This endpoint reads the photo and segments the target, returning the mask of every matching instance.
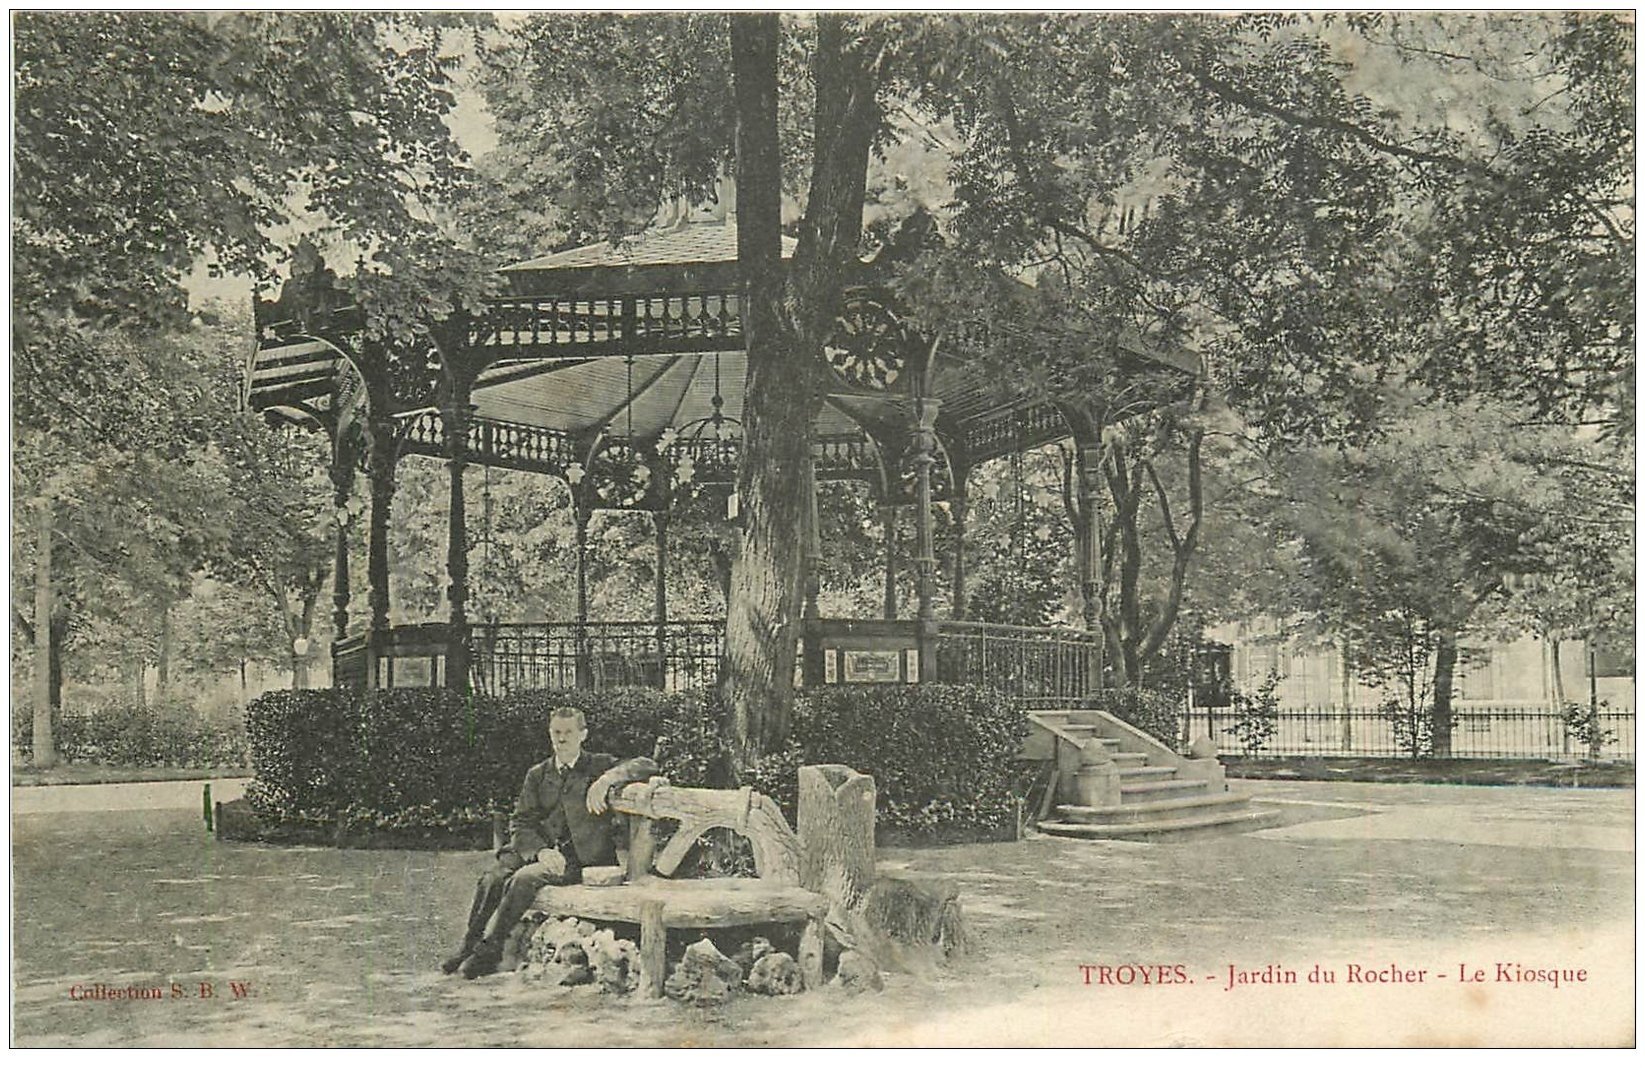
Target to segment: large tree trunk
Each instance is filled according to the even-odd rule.
[[[792,704],[793,658],[801,601],[803,500],[792,491],[809,459],[810,395],[805,374],[794,371],[806,355],[795,347],[783,323],[780,239],[780,160],[777,132],[777,53],[780,36],[778,15],[734,15],[731,30],[737,115],[738,251],[746,295],[743,316],[747,353],[746,397],[738,488],[741,546],[732,567],[726,641],[728,668],[726,691],[736,763],[745,769],[786,734],[788,710]]]
[[[1352,696],[1352,643],[1348,636],[1344,635],[1341,640],[1340,654],[1341,664],[1340,678],[1341,738],[1341,744],[1345,752],[1351,752],[1353,745],[1353,719],[1351,706]]]
[[[1454,631],[1442,630],[1437,633],[1435,643],[1433,704],[1432,709],[1432,754],[1437,757],[1450,757],[1454,719],[1453,708],[1454,675],[1458,656],[1457,640]]]
[[[51,561],[54,532],[54,506],[49,497],[42,497],[39,504],[34,584],[34,652],[32,686],[32,732],[33,766],[40,768],[54,767],[58,761],[54,738],[51,675],[51,622],[53,615],[53,594]]]
[[[803,595],[805,499],[792,488],[803,484],[810,460],[810,424],[817,404],[821,346],[834,316],[845,257],[855,254],[859,243],[867,161],[877,118],[873,72],[840,15],[817,18],[815,148],[810,194],[785,298],[780,246],[781,164],[777,128],[777,62],[781,28],[775,14],[733,16],[732,29],[737,135],[739,256],[745,284],[744,328],[747,359],[742,455],[737,487],[742,537],[733,568],[727,615],[725,698],[730,714],[735,758],[743,768],[785,740],[793,697],[794,660]]]
[[[167,697],[169,689],[172,651],[171,607],[168,603],[161,605],[160,630],[157,659],[157,671],[156,702],[162,701]]]
[[[1156,492],[1163,526],[1172,550],[1171,572],[1167,594],[1143,640],[1138,659],[1145,663],[1161,649],[1175,624],[1179,612],[1188,568],[1196,550],[1203,513],[1201,458],[1203,431],[1196,430],[1190,434],[1186,459],[1189,500],[1189,515],[1187,528],[1179,535],[1167,493],[1151,462],[1145,465]]]
[[[1556,711],[1563,714],[1566,703],[1566,698],[1561,657],[1561,637],[1555,635],[1548,639],[1550,658],[1550,667],[1553,699]]]
[[[1141,543],[1137,517],[1139,504],[1141,467],[1140,462],[1127,463],[1125,447],[1116,447],[1107,472],[1111,497],[1114,503],[1117,534],[1119,579],[1118,586],[1119,603],[1111,630],[1114,636],[1116,681],[1121,687],[1140,683],[1142,630],[1139,585],[1141,566]]]
[[[62,706],[62,694],[64,678],[64,663],[65,647],[70,621],[70,614],[66,606],[58,599],[54,587],[54,610],[51,619],[49,654],[49,702],[55,716],[60,713]]]

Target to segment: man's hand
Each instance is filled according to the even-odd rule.
[[[552,874],[557,877],[564,875],[566,870],[566,859],[559,849],[552,847],[545,847],[538,851],[536,858],[537,862],[547,867]]]
[[[586,800],[586,806],[589,812],[596,815],[604,814],[608,807],[608,796],[616,781],[608,772],[603,774],[592,783],[587,793]]]

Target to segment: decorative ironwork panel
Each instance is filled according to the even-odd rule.
[[[885,303],[875,298],[868,289],[858,288],[845,296],[831,336],[824,346],[823,353],[828,366],[840,381],[853,388],[873,392],[883,392],[892,388],[907,370],[907,355],[913,336],[900,317]]]
[[[523,624],[503,623],[475,625],[471,630],[471,671],[475,689],[494,695],[533,689],[570,689],[583,685],[596,689],[642,686],[672,691],[715,685],[719,676],[724,626],[723,620],[678,620],[660,624],[653,622],[545,623]]]
[[[879,462],[873,446],[866,437],[843,439],[839,438],[817,441],[813,444],[813,458],[818,477],[832,479],[858,479],[877,482],[881,476]]]
[[[470,345],[478,349],[505,350],[515,354],[586,355],[602,352],[637,353],[739,349],[742,345],[742,323],[737,293],[720,291],[617,298],[591,299],[535,297],[501,297],[490,302],[486,313],[471,330]]]
[[[577,460],[574,439],[563,432],[504,421],[472,419],[468,428],[468,460],[472,463],[565,476],[567,469]],[[398,430],[404,454],[444,457],[446,437],[443,419],[438,411],[421,411],[398,417]]]
[[[1052,402],[1044,401],[1018,408],[1009,409],[973,422],[965,429],[964,450],[974,463],[1028,449],[1069,437],[1072,433],[1062,414]]]
[[[1064,628],[1027,627],[968,621],[942,621],[936,643],[937,677],[943,681],[990,687],[1028,707],[1046,707],[1081,698],[1087,692],[1101,653],[1097,634]]]
[[[596,507],[616,509],[637,509],[654,503],[658,500],[661,462],[650,449],[626,438],[606,438],[590,458],[587,471],[578,481],[586,479]]]
[[[438,396],[442,373],[439,352],[431,345],[422,345],[392,353],[387,363],[390,392],[397,410],[434,404]]]

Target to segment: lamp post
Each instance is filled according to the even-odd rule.
[[[292,690],[308,688],[306,657],[310,649],[310,640],[305,636],[299,636],[292,641]]]

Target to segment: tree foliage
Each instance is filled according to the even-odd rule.
[[[193,316],[186,290],[205,271],[268,280],[300,237],[359,264],[344,280],[377,337],[403,342],[483,296],[501,259],[634,232],[671,200],[703,201],[738,179],[751,374],[737,530],[707,515],[673,525],[677,577],[675,606],[730,604],[731,713],[744,763],[783,740],[802,559],[797,485],[822,378],[818,355],[852,261],[916,211],[930,212],[941,236],[893,284],[918,325],[1046,400],[1085,395],[1104,447],[1102,515],[1081,515],[1068,466],[973,473],[971,598],[988,615],[1025,622],[1074,618],[1055,592],[1082,522],[1102,533],[1099,619],[1126,678],[1169,644],[1184,606],[1203,619],[1241,607],[1296,612],[1350,635],[1368,671],[1400,656],[1443,706],[1445,645],[1471,629],[1523,620],[1548,636],[1614,628],[1631,615],[1632,511],[1634,47],[1631,21],[1610,14],[1358,15],[542,15],[507,21],[402,13],[22,13],[14,26],[13,565],[22,575],[53,546],[42,601],[14,600],[13,623],[87,671],[111,659],[155,660],[198,620],[170,609],[202,589],[201,570],[277,600],[287,638],[321,632],[334,523],[322,456],[223,410],[250,329],[233,315]],[[573,538],[561,491],[498,475],[481,579],[482,613],[565,616]],[[432,613],[445,585],[429,565],[444,547],[436,469],[402,465],[395,603]],[[598,611],[643,618],[653,566],[644,522],[601,517],[590,566]],[[881,518],[860,503],[826,513],[837,603],[877,605]],[[472,169],[451,132],[463,65],[473,59],[498,148]],[[779,230],[799,240],[789,270],[778,271]],[[1434,652],[1416,671],[1413,641]]]

